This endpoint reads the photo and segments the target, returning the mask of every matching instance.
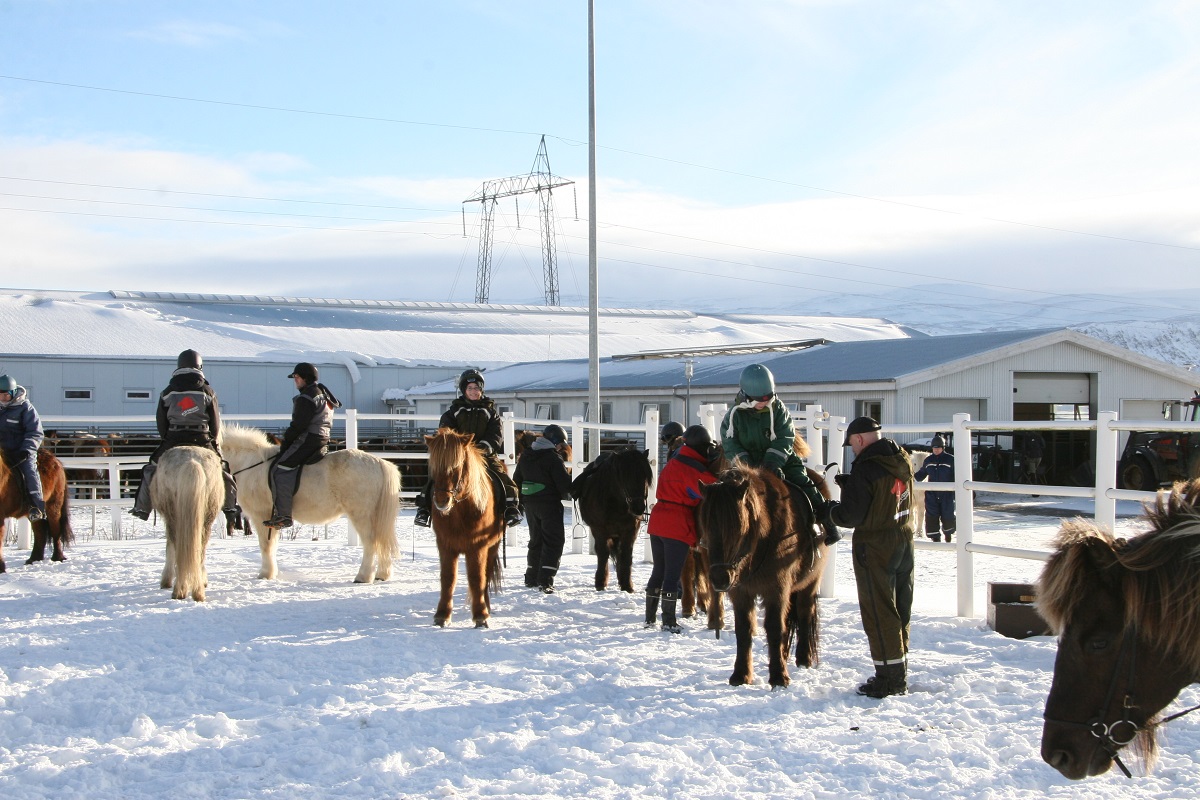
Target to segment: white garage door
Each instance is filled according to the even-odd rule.
[[[984,419],[985,401],[978,399],[956,398],[923,398],[922,423],[948,423],[952,421],[954,413],[968,413],[972,420]]]

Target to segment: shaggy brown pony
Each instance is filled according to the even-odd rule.
[[[1055,551],[1040,576],[1036,607],[1059,637],[1053,680],[1047,700],[1041,750],[1043,760],[1072,780],[1109,771],[1114,761],[1128,774],[1117,753],[1128,743],[1149,769],[1153,765],[1159,712],[1176,697],[1180,690],[1200,677],[1200,487],[1200,479],[1194,479],[1162,494],[1145,513],[1152,530],[1129,540],[1116,538],[1085,520],[1075,520],[1062,525]]]
[[[70,522],[66,475],[61,462],[51,452],[40,448],[36,455],[39,475],[41,480],[47,515],[45,520],[32,523],[33,545],[31,554],[25,563],[29,564],[44,560],[47,541],[52,543],[52,561],[66,561],[64,549],[75,541]],[[6,535],[5,525],[8,518],[28,517],[27,500],[19,479],[0,458],[0,548]],[[6,572],[6,565],[0,553],[0,573]]]
[[[500,547],[505,527],[495,501],[492,484],[483,455],[474,445],[474,436],[443,427],[434,435],[425,437],[429,453],[429,469],[433,480],[432,519],[440,560],[441,593],[434,620],[435,625],[444,626],[451,619],[453,594],[457,577],[459,555],[463,556],[466,564],[468,591],[475,628],[487,628],[490,614],[490,590],[499,589],[501,576]]]
[[[797,666],[810,667],[817,663],[819,634],[817,597],[827,548],[805,500],[794,496],[785,483],[771,472],[738,464],[723,473],[719,482],[700,486],[703,497],[696,511],[698,531],[711,559],[709,574],[713,589],[728,592],[733,607],[737,654],[730,684],[742,685],[753,681],[751,650],[757,597],[762,599],[769,657],[769,684],[774,687],[786,687],[790,682],[786,661],[794,638]]]

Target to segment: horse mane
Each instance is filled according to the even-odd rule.
[[[483,454],[479,449],[473,446],[474,438],[472,434],[461,434],[450,428],[439,428],[434,435],[427,437],[430,476],[436,476],[456,472],[461,476],[467,495],[472,503],[485,509],[492,501],[492,489]]]
[[[1170,653],[1200,672],[1200,509],[1200,478],[1175,485],[1169,494],[1160,492],[1153,506],[1147,506],[1145,515],[1152,530],[1126,541],[1079,518],[1063,525],[1056,541],[1056,551],[1046,565],[1039,580],[1037,608],[1053,629],[1060,633],[1069,625],[1088,589],[1106,581],[1114,583],[1124,601],[1126,627],[1132,625],[1152,644]]]
[[[757,540],[769,535],[773,521],[772,512],[781,517],[779,521],[790,529],[794,514],[790,501],[786,503],[788,493],[786,487],[767,480],[764,473],[758,468],[749,466],[739,459],[720,474],[718,483],[705,487],[708,492],[716,491],[720,494],[719,486],[729,487],[736,493],[744,493],[744,503],[747,513],[746,533]],[[734,525],[731,518],[725,522],[725,529],[742,529],[741,519]],[[727,515],[737,514],[735,510],[724,510]],[[714,511],[713,505],[709,505],[709,512]],[[719,508],[721,504],[713,504]]]
[[[250,450],[260,450],[278,445],[277,441],[273,443],[267,433],[257,428],[247,427],[234,423],[226,423],[221,426],[219,433],[218,440],[223,450],[239,451]]]

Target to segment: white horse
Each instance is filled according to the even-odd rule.
[[[914,480],[914,494],[911,505],[911,514],[914,524],[916,538],[925,537],[925,503],[924,499],[927,488],[923,481]],[[922,468],[926,460],[932,453],[924,451],[914,450],[909,453],[914,474]]]
[[[395,522],[399,506],[400,478],[398,470],[389,462],[359,450],[344,450],[330,453],[317,463],[305,466],[294,499],[292,516],[298,523],[323,524],[345,515],[363,539],[363,557],[355,582],[364,583],[390,578],[393,560],[398,554],[399,546],[395,531]],[[278,533],[262,524],[271,514],[272,498],[268,482],[268,469],[280,446],[270,443],[262,431],[230,424],[221,428],[221,450],[236,478],[239,504],[258,533],[262,563],[258,577],[268,579],[277,577],[276,551],[279,538]]]
[[[166,558],[160,586],[165,589],[173,588],[172,599],[184,599],[190,595],[194,601],[204,601],[207,582],[205,556],[212,526],[220,511],[224,496],[224,485],[220,460],[213,450],[194,446],[179,446],[167,450],[159,460],[157,470],[150,485],[150,495],[153,508],[161,515],[166,531]]]

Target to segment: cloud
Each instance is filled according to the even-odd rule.
[[[255,37],[244,28],[220,23],[185,20],[175,20],[160,23],[151,27],[128,32],[129,37],[148,40],[164,44],[196,48],[206,48],[229,42],[249,42]]]

